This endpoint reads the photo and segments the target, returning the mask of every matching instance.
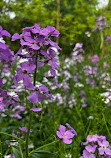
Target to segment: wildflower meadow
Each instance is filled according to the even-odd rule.
[[[23,1],[3,1],[0,4],[1,8],[0,37],[0,158],[111,158],[111,54],[111,37],[110,6],[111,2],[109,1],[107,5],[100,8],[98,8],[98,2],[95,0],[88,3],[82,0],[75,2],[71,1],[69,5],[68,1],[64,0],[64,2],[57,0],[56,6],[50,0],[46,1],[28,0],[25,5]],[[14,12],[15,17],[9,17],[10,10]],[[35,13],[40,16],[36,20],[35,16],[30,17]],[[57,10],[57,15],[54,11],[55,6]],[[77,15],[75,21],[73,13]],[[81,14],[79,8],[81,5]],[[62,9],[66,7],[66,11]],[[47,16],[47,20],[43,17]],[[83,22],[84,19],[88,21]],[[34,8],[37,3],[36,8]]]

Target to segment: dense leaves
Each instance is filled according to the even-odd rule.
[[[60,0],[60,10],[59,21],[60,37],[59,41],[60,45],[62,48],[62,53],[66,54],[70,54],[76,42],[79,41],[81,42],[86,41],[85,47],[86,46],[89,48],[87,44],[87,39],[85,33],[87,31],[91,31],[92,27],[93,29],[96,17],[97,11],[95,6],[97,5],[97,0],[89,1],[85,0],[77,0],[79,1],[69,0]],[[21,1],[16,0],[14,1],[2,1],[0,2],[1,10],[2,14],[0,18],[0,24],[12,34],[16,32],[20,33],[22,28],[27,26],[31,26],[35,24],[36,23],[44,27],[48,25],[56,26],[57,20],[57,0],[26,0],[28,1],[20,0]],[[11,44],[12,49],[17,51],[18,47],[18,46],[17,42],[15,47]]]

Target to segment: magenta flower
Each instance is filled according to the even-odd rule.
[[[29,101],[34,104],[38,102],[42,102],[44,100],[45,96],[48,97],[52,98],[53,99],[52,95],[48,88],[44,85],[40,85],[42,86],[38,86],[40,87],[38,88],[35,87],[34,91],[29,95]]]
[[[11,155],[6,155],[6,157],[11,158],[15,158],[14,153],[13,155],[9,154]]]
[[[24,132],[27,132],[28,130],[27,131],[26,127],[19,127],[20,130]]]
[[[66,125],[73,134],[74,132],[74,135],[77,135],[76,131],[69,125],[71,124],[66,123]]]
[[[83,153],[83,158],[96,158],[94,153],[91,152],[90,154],[87,150],[84,150]]]
[[[4,86],[3,85],[2,78],[0,76],[0,87]]]
[[[29,131],[25,128],[27,127],[19,127],[20,130],[24,132],[28,132]],[[30,134],[32,131],[32,129],[30,129]]]
[[[70,130],[66,131],[66,127],[62,125],[59,125],[59,131],[56,132],[57,136],[61,139],[62,139],[64,143],[69,144],[73,143],[72,142],[72,139],[69,139],[74,137],[74,135]]]
[[[111,35],[109,35],[108,37],[107,35],[106,41],[111,41]]]
[[[13,81],[15,85],[19,85],[18,84],[19,81],[23,80],[24,85],[29,89],[33,90],[35,88],[32,84],[32,82],[31,84],[32,79],[29,75],[30,72],[31,74],[34,70],[36,66],[31,62],[25,62],[21,64],[21,68],[17,68],[16,71],[17,71],[17,75],[14,77]]]
[[[109,148],[109,142],[105,140],[101,141],[103,142],[99,141],[98,142],[98,143],[100,147],[98,148],[100,155],[103,155],[105,152],[107,155],[111,155],[111,150]]]
[[[0,38],[3,36],[11,37],[10,33],[8,31],[4,30],[3,29],[1,25],[0,28]]]
[[[78,55],[79,52],[83,52],[84,54],[84,51],[82,47],[83,47],[83,44],[81,43],[76,43],[76,44],[73,50],[74,52],[73,56],[74,55]]]
[[[92,58],[92,63],[95,64],[99,61],[99,59],[98,55],[95,54]]]
[[[3,99],[3,97],[0,97],[0,110],[3,110],[4,109],[2,101]]]
[[[42,108],[38,108],[34,107],[30,109],[30,111],[37,112],[43,111],[42,110]]]
[[[99,136],[96,134],[94,135],[88,135],[87,140],[89,142],[96,142],[98,140]]]
[[[85,150],[83,150],[83,157],[79,157],[82,158],[96,158],[98,154],[99,155],[101,155],[98,157],[102,158],[103,157],[107,158],[106,157],[108,158],[111,157],[111,150],[109,144],[109,143],[110,142],[106,141],[106,137],[104,136],[99,136],[96,134],[94,135],[89,135],[87,138],[87,142],[82,143],[83,145],[87,145],[85,148]]]
[[[22,38],[22,35],[20,35],[17,33],[15,33],[12,37],[12,41],[14,41],[18,39]]]
[[[97,145],[92,145],[94,146],[89,145],[84,148],[90,153],[94,153],[97,147]]]

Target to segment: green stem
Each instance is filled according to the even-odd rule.
[[[26,158],[28,158],[29,157],[28,148],[29,135],[31,127],[32,120],[33,116],[33,111],[30,111],[29,117],[29,121],[28,130],[26,138]],[[34,76],[33,85],[35,86],[37,74],[37,63],[38,53],[36,53],[36,57],[35,62],[36,67],[34,72]],[[33,106],[33,104],[31,104],[31,109]]]
[[[25,141],[13,135],[7,133],[1,132],[0,133],[1,134],[2,134],[6,135],[10,137],[12,137],[23,142]]]
[[[103,35],[103,31],[100,31],[101,40],[100,49],[102,49],[104,40]]]
[[[20,144],[19,145],[20,152],[21,154],[21,158],[23,158],[23,155],[22,150]]]
[[[104,53],[104,33],[102,29],[100,33],[101,39],[100,49],[102,52],[101,51],[103,57]]]
[[[80,109],[79,111],[77,106],[75,106],[76,111],[79,117],[83,127],[84,135],[86,135],[86,134],[83,121],[80,113]]]
[[[91,120],[89,120],[89,124],[87,128],[86,135],[87,135],[91,124]]]
[[[32,111],[30,111],[29,120],[28,130],[26,138],[26,158],[28,158],[28,147],[29,135],[31,126],[32,116],[33,116],[32,113],[33,115]]]
[[[104,114],[103,115],[103,119],[107,130],[110,137],[111,137],[111,135],[108,127],[106,121]]]
[[[30,152],[29,155],[32,154],[37,151],[48,146],[53,144],[59,141],[59,140],[55,141],[54,141],[45,145],[42,146]]]
[[[0,138],[0,157],[2,158],[2,143]]]
[[[35,86],[37,74],[37,64],[38,52],[36,55],[35,62],[36,68],[35,69],[34,76],[34,80],[33,85]]]

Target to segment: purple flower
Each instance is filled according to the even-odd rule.
[[[0,38],[3,36],[11,37],[10,33],[8,31],[4,30],[3,29],[1,25],[0,28]]]
[[[97,24],[96,22],[96,27],[91,31],[93,32],[97,30],[103,30],[106,25],[107,27],[107,23],[106,19],[105,21],[106,17],[99,16],[96,20]]]
[[[92,67],[88,65],[87,64],[84,68],[84,71],[85,75],[89,75],[92,74]]]
[[[13,112],[18,111],[16,110],[23,111],[27,108],[23,106],[17,106],[13,108],[12,111]]]
[[[74,135],[70,130],[66,131],[66,127],[62,125],[59,125],[59,131],[56,132],[57,136],[61,139],[62,139],[64,143],[69,144],[73,143],[72,142],[72,139],[69,139],[74,137]]]
[[[57,59],[55,57],[55,51],[53,49],[49,48],[48,51],[48,53],[42,51],[41,54],[45,56],[46,58],[45,62],[49,62],[47,63],[50,64],[52,68],[53,69],[57,68],[58,70],[60,67],[57,63]]]
[[[13,155],[9,154],[11,155],[6,155],[7,158],[15,158],[14,153]]]
[[[22,118],[19,113],[21,113],[19,111],[15,113],[10,115],[10,117],[19,118],[17,119],[22,119]]]
[[[99,141],[98,142],[98,143],[100,147],[98,148],[100,155],[103,155],[105,152],[107,155],[111,155],[111,150],[109,148],[109,142],[105,140],[101,141],[103,142]]]
[[[42,108],[36,108],[34,107],[29,110],[31,111],[38,112],[42,111]]]
[[[94,86],[95,82],[93,78],[91,77],[93,76],[86,78],[86,83],[92,86]]]
[[[2,104],[3,97],[0,97],[0,110],[3,110],[4,109],[3,102]]]
[[[111,41],[111,35],[109,35],[108,37],[107,35],[106,41]]]
[[[24,132],[27,132],[28,130],[27,131],[26,127],[19,127],[20,130]]]
[[[93,73],[96,78],[98,68],[96,66],[93,70]]]
[[[55,42],[51,41],[50,36],[54,36],[57,37],[59,36],[59,32],[53,27],[52,26],[48,26],[45,28],[40,29],[40,26],[36,24],[34,26],[30,27],[28,27],[24,28],[22,34],[20,35],[17,33],[15,33],[12,37],[12,41],[14,41],[18,39],[20,39],[21,46],[25,46],[26,44],[27,48],[34,50],[39,50],[40,48],[40,46],[46,45],[50,45],[56,47],[57,49],[61,49],[60,48]]]
[[[49,35],[50,33],[52,37],[53,36],[58,37],[60,33],[59,32],[59,31],[54,28],[56,27],[49,26],[45,27],[49,30]]]
[[[9,62],[12,63],[14,54],[8,47],[9,46],[1,42],[0,43],[0,60],[3,61]]]
[[[75,48],[74,46],[74,51],[77,51],[77,53],[80,52],[84,52],[82,48],[83,46],[83,44],[81,43],[76,43]]]
[[[66,123],[66,125],[69,129],[70,131],[74,133],[74,135],[77,135],[76,131],[69,125],[71,124]]]
[[[2,87],[3,86],[2,79],[0,76],[0,87]]]
[[[94,153],[97,147],[97,145],[92,145],[94,146],[89,145],[84,148],[90,153]]]
[[[19,127],[20,130],[26,133],[29,131],[25,128],[27,127]],[[30,129],[30,133],[34,130]]]
[[[35,63],[34,65],[32,61],[28,61],[28,62],[21,63],[21,67],[22,71],[27,71],[25,72],[30,73],[34,72],[34,71],[36,67]]]
[[[38,87],[40,88],[35,88],[33,92],[29,95],[29,101],[34,104],[38,102],[40,102],[44,100],[45,96],[47,97],[51,97],[53,99],[52,95],[49,90],[45,85],[41,85],[41,86]]]
[[[12,37],[12,41],[14,41],[21,38],[23,36],[18,34],[18,33],[15,33]]]
[[[111,152],[110,148],[109,143],[110,142],[106,141],[106,137],[104,136],[99,136],[97,134],[93,135],[89,135],[87,138],[87,142],[81,144],[86,145],[87,145],[85,148],[84,152],[83,150],[83,158],[91,158],[89,157],[93,158],[96,158],[97,155],[101,155],[98,157],[109,157],[111,156]]]
[[[88,135],[87,140],[89,142],[96,142],[98,140],[99,136],[96,134],[94,135]]]
[[[45,96],[41,93],[40,92],[39,90],[36,90],[30,94],[29,97],[29,101],[34,104],[38,102],[40,102],[44,100]]]
[[[22,80],[23,80],[24,85],[29,89],[33,90],[35,88],[32,84],[32,82],[31,84],[32,79],[29,75],[29,73],[33,72],[36,66],[31,62],[25,62],[21,64],[21,68],[17,68],[16,71],[17,71],[17,75],[14,77],[13,81],[15,85],[18,85],[18,82]]]
[[[84,150],[83,153],[83,158],[96,158],[94,153],[90,153],[86,150]]]
[[[82,105],[83,108],[87,107],[87,104],[85,103],[83,104]]]
[[[99,59],[98,55],[94,55],[92,58],[92,63],[95,64],[99,61]]]
[[[22,38],[21,40],[21,44],[22,46],[26,45],[30,48],[34,49],[35,50],[39,50],[40,48],[36,43],[36,41],[32,39],[30,42],[25,42]]]

